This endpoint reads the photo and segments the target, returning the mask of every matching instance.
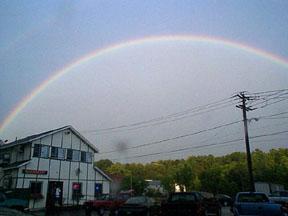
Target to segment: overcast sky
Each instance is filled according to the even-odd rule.
[[[114,45],[150,37],[174,35],[174,40],[151,40],[107,52],[75,67],[63,76],[49,85],[39,94],[10,122],[0,132],[1,139],[12,140],[70,124],[91,141],[102,153],[97,158],[106,158],[122,162],[145,161],[173,158],[184,158],[190,155],[205,154],[221,155],[235,151],[245,151],[244,141],[231,141],[243,138],[242,122],[226,125],[242,119],[241,111],[234,106],[239,102],[228,98],[239,91],[260,92],[288,88],[288,63],[280,63],[267,58],[263,55],[228,46],[219,40],[210,41],[180,40],[176,35],[194,36],[201,35],[210,38],[220,38],[260,50],[288,61],[288,1],[284,0],[256,1],[202,1],[105,1],[30,1],[1,1],[0,6],[0,106],[0,122],[2,122],[24,97],[30,94],[42,83],[62,68],[90,53]],[[286,111],[288,104],[285,99],[287,91],[271,94],[261,93],[262,98],[252,104],[259,109],[248,113],[248,118],[263,116],[257,121],[251,121],[250,128],[252,149],[259,148],[265,150],[281,147],[287,147],[287,114],[272,116]],[[211,103],[211,107],[207,106],[194,110],[189,109]],[[271,101],[266,102],[264,96]],[[222,100],[219,104],[213,102]]]

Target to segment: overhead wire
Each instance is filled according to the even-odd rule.
[[[121,129],[132,130],[141,128],[154,126],[166,123],[180,120],[194,116],[199,115],[210,112],[230,106],[235,104],[235,100],[233,97],[222,99],[222,100],[201,106],[196,107],[192,108],[179,112],[174,113],[156,118],[148,120],[120,126],[114,127],[95,130],[90,130],[90,132],[98,132],[102,130],[103,132],[111,130]],[[268,106],[288,99],[288,97],[284,97],[288,94],[288,89],[281,89],[283,90],[278,90],[262,92],[257,92],[250,95],[251,101],[249,100],[250,104],[259,106],[260,105],[266,103],[266,104],[258,108],[263,108]],[[131,156],[124,159],[129,159],[150,156],[162,154],[173,153],[184,151],[192,149],[198,149],[216,146],[219,145],[225,145],[242,140],[244,138],[240,138],[217,143],[213,143],[197,146],[193,146],[161,152],[156,152],[148,154]],[[165,142],[182,138],[195,135],[213,130],[224,127],[241,122],[242,121],[237,121],[202,130],[195,132],[174,137],[151,142],[138,145],[127,148],[124,150],[134,149],[153,145]],[[287,133],[288,131],[286,130],[284,131],[280,131],[268,134],[262,134],[255,136],[250,137],[250,139],[257,139],[261,137],[274,136],[281,134]],[[273,114],[258,117],[258,119],[271,119],[276,116],[286,115],[288,112],[279,113]],[[116,152],[119,150],[113,150],[111,151],[103,152],[99,154],[106,154]],[[262,101],[257,103],[260,99]],[[269,103],[267,102],[272,101]]]
[[[173,149],[175,150],[156,152],[147,154],[137,155],[129,157],[125,157],[125,159],[141,158],[142,157],[153,156],[163,154],[173,153],[190,150],[193,149],[198,149],[210,147],[217,146],[222,146],[235,142],[243,141],[243,138],[239,138],[239,139],[230,140],[222,142],[208,144],[204,145],[194,146],[178,149]],[[256,139],[262,137],[273,136],[281,134],[288,133],[288,130],[284,130],[286,131],[280,131],[268,134],[263,134],[255,136],[250,137],[250,139]],[[120,160],[124,158],[122,158],[115,158],[111,160]]]
[[[134,146],[126,148],[125,150],[133,149],[138,148],[149,146],[169,141],[186,137],[196,135],[214,130],[232,125],[242,122],[242,120],[238,120],[240,121],[236,121],[216,126],[211,128],[205,129],[191,133],[177,136],[175,137],[164,139],[152,142],[141,144]],[[257,117],[257,119],[261,119],[261,118],[277,116],[285,114],[288,114],[288,112],[279,112],[281,113],[276,113],[268,115],[262,116]],[[110,150],[112,151],[100,152],[98,153],[100,154],[106,154],[111,153],[118,152],[118,150]],[[253,119],[255,118],[251,118],[249,120]]]
[[[149,127],[160,125],[181,120],[206,113],[221,109],[235,104],[235,102],[230,98],[226,98],[215,102],[200,106],[188,109],[184,111],[179,112],[170,114],[168,115],[155,118],[148,120],[133,123],[129,124],[112,127],[107,128],[88,130],[84,130],[80,132],[85,133],[93,133],[102,134],[114,132],[120,132],[139,129]]]
[[[242,120],[238,120],[240,121],[236,121],[220,125],[216,126],[211,128],[205,129],[191,133],[185,134],[170,138],[160,140],[152,142],[141,144],[124,149],[126,150],[138,148],[144,147],[145,146],[149,146],[157,144],[164,142],[165,142],[178,139],[183,138],[190,136],[197,135],[206,132],[214,130],[225,127],[236,124],[242,122]],[[118,150],[111,150],[113,151],[108,151],[100,153],[99,151],[99,154],[106,154],[116,152],[118,152]]]

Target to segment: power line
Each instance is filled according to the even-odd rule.
[[[238,139],[232,140],[219,143],[213,143],[205,145],[197,146],[188,147],[179,149],[172,150],[168,151],[164,151],[153,153],[141,155],[138,155],[129,157],[125,157],[125,159],[139,158],[149,156],[159,155],[162,154],[173,153],[195,149],[205,148],[217,145],[221,145],[234,142],[241,141],[242,139],[240,138]],[[116,159],[111,159],[114,160],[119,160],[120,158]]]
[[[273,117],[275,118],[272,117],[268,118],[264,118],[264,120],[268,119],[269,120],[273,120],[282,119],[280,120],[285,119],[287,119],[288,117],[288,116],[284,116],[286,117]]]
[[[284,111],[286,112],[282,112],[268,115],[264,116],[260,116],[255,118],[256,117],[252,118],[248,119],[248,120],[257,119],[265,119],[271,117],[282,115],[288,114],[288,112]]]
[[[279,95],[275,97],[262,99],[263,101],[252,105],[257,106],[258,106],[262,104],[264,104],[264,105],[257,108],[264,108],[273,104],[274,104],[284,101],[288,99],[288,97],[281,97],[284,95]],[[268,103],[268,102],[272,100],[276,100],[277,101],[272,102]],[[279,99],[277,100],[275,99]]]
[[[83,133],[97,133],[99,134],[115,132],[120,132],[128,130],[134,130],[147,127],[155,126],[163,124],[177,121],[181,120],[195,116],[200,115],[230,106],[235,104],[235,102],[230,98],[226,98],[215,102],[200,106],[185,110],[185,111],[174,113],[168,115],[155,118],[148,120],[133,123],[129,124],[112,127],[100,129],[88,130],[80,131]]]
[[[120,132],[136,130],[144,128],[157,126],[160,125],[178,121],[200,115],[217,110],[228,107],[230,105],[234,105],[233,98],[235,97],[228,97],[230,98],[225,98],[205,105],[193,107],[186,110],[158,117],[148,120],[140,121],[138,122],[111,127],[99,129],[83,130],[82,133],[88,133],[103,134]],[[256,101],[259,100],[263,100],[263,97],[266,97],[265,101],[254,104],[254,106],[259,105],[266,103],[271,100],[276,99],[280,97],[279,94],[283,94],[281,96],[288,94],[288,89],[280,89],[282,90],[277,90],[262,92],[251,93],[250,92],[251,96],[247,96],[247,102],[250,103],[252,99]],[[258,108],[262,108],[288,99],[288,96],[277,101],[271,102],[273,103],[266,104]],[[278,96],[270,98],[269,97],[277,95]]]
[[[268,134],[264,134],[251,137],[249,138],[253,139],[263,137],[269,136],[273,136],[281,134],[288,133],[288,130],[286,130],[284,131],[276,132]]]
[[[288,91],[288,89],[280,89],[278,90],[273,90],[267,91],[257,92],[253,93],[254,95],[263,94],[272,93],[279,92]]]
[[[142,144],[130,147],[125,149],[126,150],[139,148],[153,145],[177,139],[184,138],[188,136],[198,135],[199,134],[210,131],[225,127],[238,123],[239,123],[243,120],[238,120],[240,121],[233,121],[235,122],[228,123],[221,125],[216,126],[211,128],[205,129],[191,133],[178,136],[170,138],[160,140],[152,142]],[[285,114],[288,114],[288,112],[279,112],[281,113],[276,113],[268,115],[262,116],[257,117],[256,119],[259,119],[269,117],[277,116]],[[118,150],[110,150],[112,151],[101,152],[98,154],[107,154],[111,153],[118,152]],[[251,120],[256,118],[251,118],[247,120]]]
[[[175,150],[157,152],[153,153],[138,155],[133,156],[129,157],[125,157],[124,159],[129,159],[145,157],[149,156],[153,156],[162,154],[175,153],[189,150],[194,149],[199,149],[218,146],[224,146],[228,144],[230,145],[230,143],[242,141],[244,139],[242,138],[237,138],[239,139],[235,139],[222,142],[208,144],[204,145],[194,146],[178,149],[173,149]],[[263,134],[251,137],[249,138],[253,139],[257,139],[262,137],[273,136],[281,134],[288,133],[288,130],[284,130],[286,131],[281,131],[268,134]],[[124,158],[116,158],[111,160],[114,160],[112,161],[122,159]]]
[[[146,143],[130,147],[125,149],[125,150],[139,148],[148,146],[158,144],[160,143],[169,141],[184,138],[190,136],[197,135],[206,132],[214,130],[225,127],[235,124],[239,123],[242,121],[240,120],[238,121],[236,121],[228,123],[221,125],[220,125],[210,128],[198,131],[191,133],[178,136],[170,138],[160,140],[148,143]],[[119,150],[113,150],[111,151],[110,151],[99,153],[100,154],[106,154],[116,152]]]
[[[95,132],[95,133],[100,134],[104,134],[113,132],[119,132],[130,131],[144,128],[156,126],[164,124],[178,121],[189,118],[193,117],[207,113],[218,110],[229,106],[226,106],[228,105],[224,106],[223,106],[212,109],[205,111],[189,115],[184,116],[169,120],[165,120],[158,122],[147,125],[140,126],[131,128],[128,128],[120,130],[108,131],[99,133]]]

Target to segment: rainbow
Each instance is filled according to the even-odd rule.
[[[241,50],[256,55],[273,62],[281,65],[288,68],[288,61],[281,57],[263,50],[249,46],[245,44],[238,42],[229,40],[222,38],[211,37],[207,36],[183,35],[170,35],[166,36],[154,36],[122,42],[102,48],[96,50],[68,64],[61,69],[55,72],[47,79],[39,85],[28,95],[23,98],[10,112],[0,125],[0,132],[6,128],[17,116],[32,100],[48,86],[56,80],[60,78],[76,67],[98,57],[111,53],[111,52],[135,46],[143,45],[147,43],[170,42],[175,42],[179,41],[188,42],[203,42],[213,44],[217,44],[236,49]]]

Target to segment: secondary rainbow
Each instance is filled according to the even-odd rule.
[[[0,132],[5,129],[28,104],[40,93],[49,85],[66,74],[70,71],[78,66],[87,62],[93,59],[110,53],[119,50],[134,46],[139,46],[143,44],[149,43],[170,42],[175,42],[179,41],[188,42],[202,42],[221,45],[232,48],[238,49],[264,58],[277,64],[279,64],[287,68],[288,68],[288,61],[281,57],[276,55],[257,48],[252,47],[245,44],[234,41],[221,38],[197,35],[169,35],[167,36],[154,36],[137,39],[119,43],[113,45],[98,49],[68,64],[61,69],[53,73],[52,76],[43,82],[38,86],[28,95],[23,98],[11,111],[3,121],[0,125]]]

